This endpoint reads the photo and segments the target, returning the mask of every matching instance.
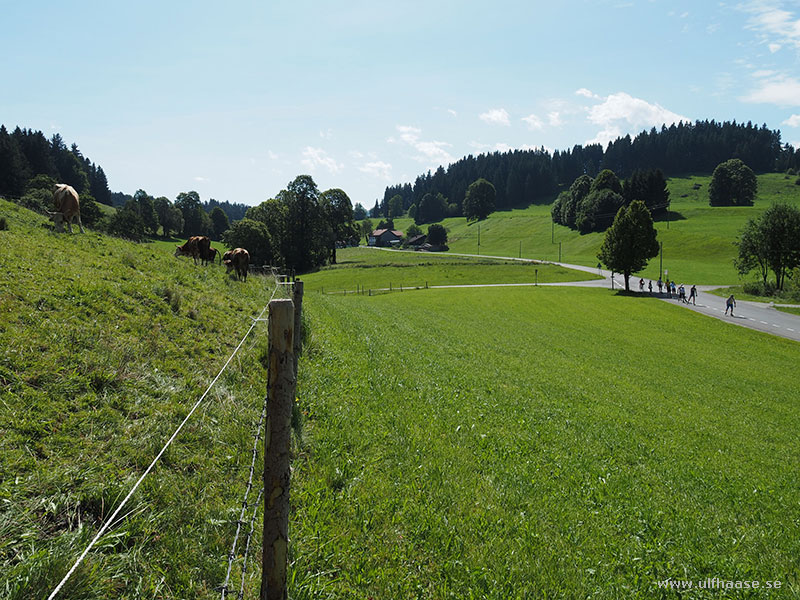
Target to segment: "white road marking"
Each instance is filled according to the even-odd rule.
[[[764,321],[760,321],[761,324],[763,324],[767,325],[768,323]]]

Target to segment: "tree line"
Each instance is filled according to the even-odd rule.
[[[382,201],[377,199],[369,214],[372,218],[396,216],[400,205],[405,213],[414,205],[419,209],[422,200],[428,194],[436,201],[438,213],[444,207],[444,216],[462,216],[465,194],[470,184],[482,178],[493,184],[496,191],[495,204],[497,209],[526,205],[551,196],[561,187],[569,185],[584,174],[594,179],[602,170],[612,170],[619,178],[629,178],[637,171],[659,169],[667,176],[691,173],[711,173],[721,162],[737,157],[757,172],[782,171],[800,168],[800,153],[788,145],[781,145],[781,132],[747,123],[699,121],[680,123],[644,131],[632,138],[628,135],[618,138],[607,145],[591,144],[551,153],[545,149],[498,152],[465,157],[444,168],[418,176],[413,184],[405,183],[386,187]]]
[[[103,204],[111,205],[111,194],[104,170],[82,154],[75,143],[68,147],[60,135],[56,133],[48,140],[42,132],[16,127],[10,135],[4,125],[0,125],[0,195],[18,199],[24,195],[33,179],[38,176],[45,176],[70,185],[83,197],[90,197],[94,200]]]

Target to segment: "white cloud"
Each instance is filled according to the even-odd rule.
[[[193,178],[193,180],[200,183],[204,183],[210,181],[208,178],[201,176],[197,176]]]
[[[330,139],[333,137],[333,133],[332,129],[328,128],[327,130],[323,130],[319,132],[320,137],[323,139]]]
[[[677,114],[657,104],[650,103],[642,99],[633,97],[622,91],[607,97],[600,103],[588,108],[588,121],[602,128],[595,137],[587,142],[604,144],[626,133],[637,133],[643,129],[664,124],[670,125],[682,121],[690,121],[687,117]]]
[[[600,96],[598,96],[589,90],[585,88],[579,88],[575,93],[576,95],[583,96],[587,98],[596,99],[600,99]]]
[[[800,106],[800,81],[794,78],[780,75],[765,78],[758,83],[758,87],[745,96],[740,99],[746,102],[775,104],[781,106]]]
[[[272,160],[277,160],[279,157],[280,156],[276,153],[270,150],[268,150],[268,157]]]
[[[768,46],[770,52],[774,54],[774,53],[778,52],[781,48],[781,44],[775,43],[770,43]]]
[[[548,121],[551,127],[560,127],[565,123],[561,117],[561,113],[557,111],[553,111],[548,113]]]
[[[772,47],[788,44],[800,49],[800,19],[790,12],[780,7],[782,3],[768,0],[753,0],[738,4],[737,8],[753,15],[748,23],[747,27],[759,33],[764,42],[769,43],[770,51],[775,52]]]
[[[313,173],[319,167],[323,167],[333,174],[339,173],[344,167],[344,165],[337,163],[335,159],[331,157],[321,148],[314,148],[309,146],[304,149],[303,154],[304,158],[301,160],[301,164]]]
[[[419,154],[413,158],[420,162],[434,162],[436,166],[449,164],[454,162],[454,158],[444,149],[453,145],[446,142],[436,141],[425,141],[420,139],[422,130],[415,127],[399,125],[395,127],[400,134],[400,140],[415,149]],[[394,138],[390,138],[391,143],[395,141]]]
[[[543,128],[543,123],[539,117],[534,114],[528,116],[521,119],[528,124],[529,129],[534,130],[539,130]]]
[[[363,164],[359,169],[359,170],[370,175],[389,181],[391,178],[391,173],[392,165],[382,161],[376,161]]]
[[[800,115],[794,114],[789,117],[789,118],[782,122],[782,124],[787,125],[791,127],[800,127]]]
[[[480,119],[489,124],[508,126],[510,125],[510,120],[508,112],[504,109],[500,108],[501,109],[492,109],[478,116]]]
[[[497,143],[494,147],[496,151],[503,153],[510,151],[513,149],[511,146],[505,143]]]
[[[451,109],[447,109],[447,112],[453,116],[453,117],[457,117],[458,113],[455,110]]]

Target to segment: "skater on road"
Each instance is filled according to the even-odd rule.
[[[735,299],[733,294],[731,294],[728,298],[726,302],[726,308],[725,312],[726,316],[728,314],[728,310],[730,310],[731,317],[732,316],[734,316],[733,310],[736,305]]]

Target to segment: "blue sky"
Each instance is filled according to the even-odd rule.
[[[753,0],[730,2],[632,0],[540,2],[536,1],[311,1],[87,1],[59,2],[0,0],[3,23],[3,59],[0,63],[0,123],[60,134],[105,170],[111,190],[132,193],[139,189],[174,199],[180,191],[197,190],[202,197],[254,205],[274,195],[298,174],[311,173],[321,190],[337,187],[369,209],[389,184],[412,182],[417,175],[471,154],[516,148],[564,149],[682,120],[706,119],[748,121],[782,131],[782,140],[800,146],[800,2]]]

